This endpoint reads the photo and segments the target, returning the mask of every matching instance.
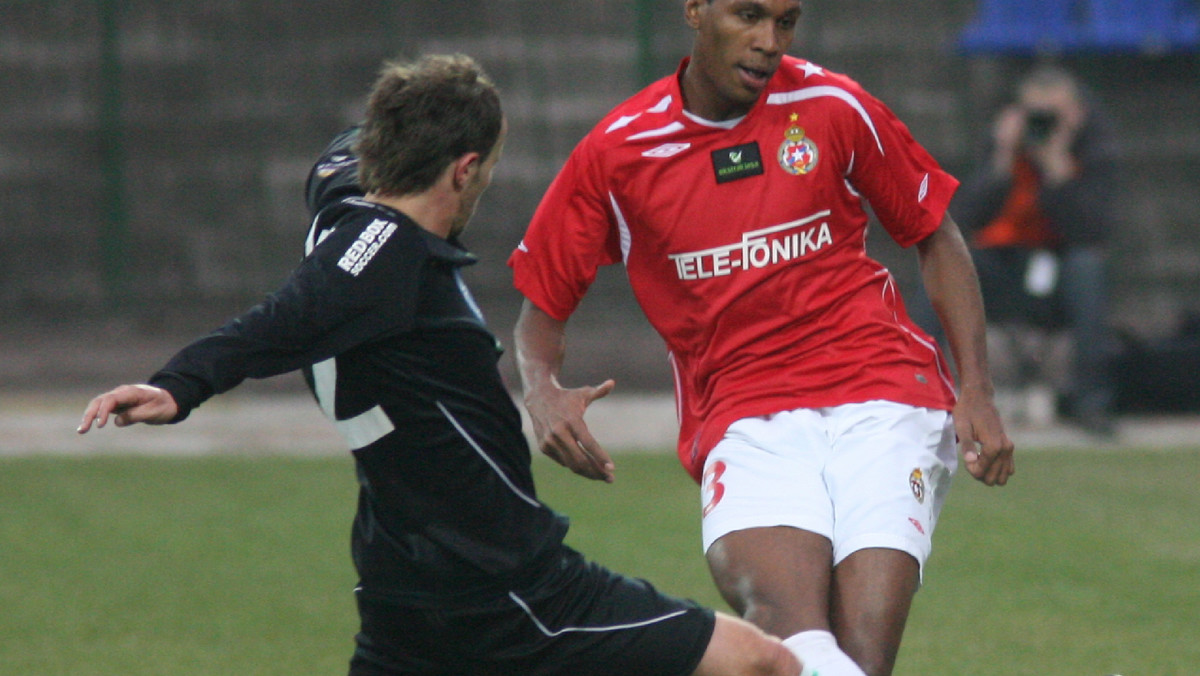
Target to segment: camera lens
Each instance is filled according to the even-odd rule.
[[[1044,110],[1032,110],[1026,114],[1026,131],[1025,136],[1027,141],[1034,144],[1043,142],[1051,135],[1058,123],[1058,116],[1054,111]]]

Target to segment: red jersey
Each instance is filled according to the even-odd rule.
[[[676,379],[680,461],[698,481],[706,454],[735,420],[798,408],[831,406],[880,399],[949,411],[956,397],[947,367],[933,340],[909,320],[889,270],[866,255],[867,201],[895,242],[907,248],[938,229],[958,181],[943,171],[893,114],[853,80],[802,60],[787,57],[747,116],[726,124],[704,121],[684,111],[679,81],[687,59],[676,74],[654,83],[610,112],[577,146],[543,198],[522,242],[509,259],[518,289],[544,312],[565,322],[603,265],[624,262],[634,294],[648,319],[667,344]]]

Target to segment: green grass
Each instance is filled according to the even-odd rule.
[[[348,539],[356,489],[350,458],[45,458],[0,458],[0,674],[42,675],[344,674],[356,627]],[[897,672],[898,676],[928,674],[1182,675],[1200,673],[1200,452],[1124,452],[1043,451],[1023,454],[1015,481],[1006,489],[986,489],[961,474],[942,519],[923,591],[918,595]],[[670,455],[622,455],[616,485],[590,484],[541,459],[535,466],[544,500],[573,517],[570,542],[593,558],[624,572],[648,578],[664,590],[723,607],[713,589],[699,548],[697,490]]]

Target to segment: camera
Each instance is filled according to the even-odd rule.
[[[1031,110],[1026,113],[1025,130],[1025,141],[1032,145],[1037,145],[1045,142],[1054,131],[1058,124],[1059,120],[1057,112],[1050,110]]]

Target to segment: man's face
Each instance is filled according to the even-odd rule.
[[[1027,85],[1019,91],[1019,104],[1026,113],[1027,121],[1040,118],[1052,121],[1050,129],[1045,130],[1046,136],[1055,132],[1071,135],[1083,125],[1087,113],[1075,90],[1067,84],[1060,85]]]
[[[491,183],[493,170],[500,160],[506,136],[508,126],[505,118],[502,122],[501,130],[496,142],[488,156],[481,160],[479,170],[475,172],[464,189],[458,213],[451,226],[450,236],[455,236],[463,232],[474,213],[478,202],[482,194]]]
[[[801,13],[801,0],[686,0],[685,19],[696,32],[690,69],[697,68],[690,92],[689,109],[709,119],[727,119],[745,113],[757,99],[778,67],[794,37],[796,25]],[[710,117],[714,112],[720,117]]]

